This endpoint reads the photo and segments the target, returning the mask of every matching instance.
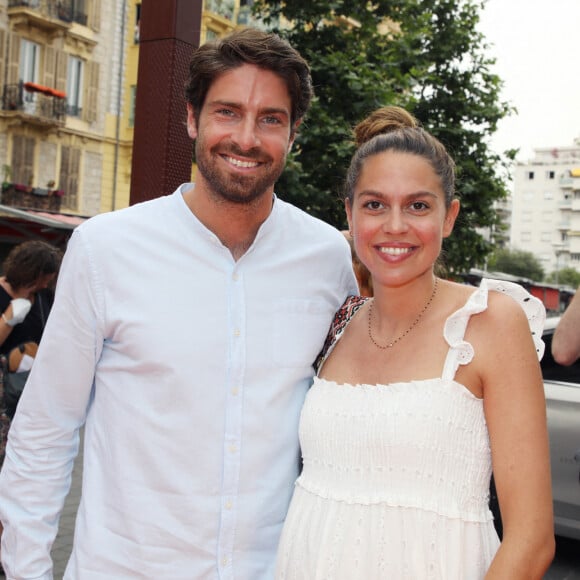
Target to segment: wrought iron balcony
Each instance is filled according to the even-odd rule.
[[[13,85],[4,85],[2,93],[2,111],[13,111],[27,116],[45,124],[55,124],[59,125],[64,124],[67,110],[66,94],[53,89],[32,83],[25,83],[21,82]]]
[[[19,184],[7,183],[3,183],[0,201],[4,205],[20,209],[30,209],[42,211],[60,212],[62,198],[65,192],[61,190],[57,190],[41,188],[33,188]]]
[[[59,20],[65,23],[70,23],[74,22],[87,26],[87,15],[79,6],[80,2],[77,0],[8,0],[8,7],[13,14],[17,8],[33,11],[32,12],[49,19]]]

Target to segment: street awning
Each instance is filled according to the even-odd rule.
[[[21,242],[27,239],[44,239],[57,245],[64,244],[74,229],[76,227],[85,221],[88,217],[40,211],[29,209],[22,209],[0,204],[0,242],[12,244]]]
[[[64,229],[71,230],[85,221],[86,217],[55,213],[20,209],[0,204],[0,212],[15,216],[33,222],[59,229]]]

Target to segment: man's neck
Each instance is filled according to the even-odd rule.
[[[267,219],[271,212],[273,201],[272,195],[265,194],[261,197],[248,204],[235,203],[224,200],[217,201],[196,186],[183,193],[184,200],[189,208],[205,227],[212,231],[229,250],[236,261],[243,256],[252,244],[262,223]]]

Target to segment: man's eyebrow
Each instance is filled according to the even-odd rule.
[[[285,108],[267,107],[261,110],[262,113],[271,114],[282,114],[288,116],[290,115],[290,112]]]

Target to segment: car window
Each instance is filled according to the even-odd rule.
[[[551,346],[553,331],[544,333],[543,338],[546,346],[544,355],[541,361],[542,374],[544,379],[549,380],[576,383],[580,384],[580,361],[576,361],[573,365],[567,366],[560,365],[553,359],[551,351]]]

